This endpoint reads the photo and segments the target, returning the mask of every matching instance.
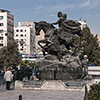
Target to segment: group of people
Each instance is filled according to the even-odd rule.
[[[11,68],[7,68],[7,69],[4,74],[4,79],[6,83],[6,90],[10,90],[10,85],[12,82],[14,87],[15,80],[19,80],[23,81],[24,76],[25,77],[28,77],[30,80],[30,76],[34,77],[35,75],[40,81],[40,72],[38,72],[35,68],[31,69],[28,67],[22,67],[19,71],[18,68],[15,68],[14,70]]]

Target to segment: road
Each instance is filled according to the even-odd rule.
[[[41,91],[27,90],[14,90],[12,86],[11,85],[11,90],[6,90],[5,85],[4,86],[0,86],[0,100],[19,100],[19,95],[22,95],[22,100],[83,100],[84,96],[84,93],[82,92],[80,92],[76,91],[78,92],[74,91]]]

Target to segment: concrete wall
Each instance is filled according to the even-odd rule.
[[[100,75],[100,66],[92,66],[88,67],[88,74],[91,75]]]

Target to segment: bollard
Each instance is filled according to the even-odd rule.
[[[19,95],[19,100],[22,100],[22,95]]]
[[[86,83],[85,84],[85,93],[84,100],[88,100],[88,96]]]

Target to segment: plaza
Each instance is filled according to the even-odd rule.
[[[12,86],[11,85],[11,90],[9,91],[7,91],[5,87],[6,87],[5,84],[4,86],[0,86],[0,100],[19,100],[19,95],[22,95],[22,100],[83,100],[84,96],[84,92],[76,91],[41,91],[27,90],[14,90]]]

